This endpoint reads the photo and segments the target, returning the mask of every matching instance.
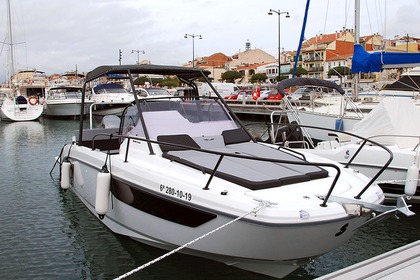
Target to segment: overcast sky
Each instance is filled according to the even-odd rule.
[[[12,0],[13,35],[16,70],[37,69],[50,74],[76,70],[86,72],[100,65],[109,64],[118,64],[118,50],[122,49],[122,64],[134,64],[138,55],[131,50],[144,50],[145,54],[139,53],[140,60],[148,59],[154,64],[181,65],[192,59],[192,38],[184,39],[184,33],[202,35],[202,40],[195,39],[195,56],[199,57],[221,52],[229,56],[245,49],[245,43],[249,40],[252,48],[259,48],[277,57],[276,52],[278,48],[278,14],[269,16],[268,11],[272,9],[290,13],[290,19],[281,14],[281,47],[288,51],[297,49],[307,0],[157,0]],[[420,37],[420,25],[417,20],[420,13],[420,0],[361,0],[361,36],[377,33],[391,39],[394,35]],[[343,28],[354,29],[354,0],[311,0],[305,37],[309,38],[321,33],[332,33]],[[0,0],[0,37],[2,42],[7,41],[7,21],[6,0]],[[8,47],[3,45],[1,49],[1,65],[0,82],[3,82],[8,63]]]

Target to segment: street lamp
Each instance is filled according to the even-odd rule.
[[[194,51],[194,38],[197,37],[199,38],[197,39],[202,39],[202,36],[200,35],[189,34],[185,34],[184,37],[185,38],[191,37],[192,38],[193,48],[192,66],[194,69],[194,58],[195,60]]]
[[[131,53],[137,53],[137,65],[139,65],[139,55],[140,53],[145,54],[145,51],[143,50],[132,50]]]
[[[280,10],[274,10],[270,9],[268,13],[268,15],[273,15],[273,12],[277,14],[278,16],[278,74],[280,79],[281,69],[281,52],[280,35],[280,18],[281,14],[285,14],[286,16],[284,17],[289,18],[290,18],[289,12],[280,12]]]

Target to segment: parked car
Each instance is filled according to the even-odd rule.
[[[233,94],[227,96],[223,99],[230,100],[243,100],[252,95],[253,90],[252,89],[248,89],[246,90],[242,90],[238,91]]]
[[[267,100],[282,100],[283,98],[283,96],[276,90],[277,91],[273,91],[268,94]]]

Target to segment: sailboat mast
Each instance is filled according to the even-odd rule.
[[[10,70],[10,74],[11,78],[14,73],[14,60],[13,43],[12,26],[11,11],[11,7],[10,0],[7,0],[8,17],[8,21],[9,39],[10,59],[10,66],[9,64]]]
[[[355,14],[354,33],[354,45],[356,45],[360,43],[360,0],[355,0]],[[352,95],[354,100],[357,100],[358,96],[358,95],[359,73],[355,73],[353,85],[353,93]]]

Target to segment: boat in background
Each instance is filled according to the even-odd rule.
[[[1,106],[1,119],[7,121],[30,121],[37,120],[43,114],[44,110],[45,92],[48,81],[44,72],[35,70],[18,71],[12,78],[12,88],[7,98],[6,97]]]
[[[392,161],[376,180],[386,194],[387,198],[394,199],[409,189],[409,197],[413,202],[420,203],[420,189],[416,188],[420,185],[419,177],[420,161],[420,112],[414,105],[410,99],[402,97],[387,97],[382,100],[365,118],[354,126],[352,132],[352,137],[347,137],[341,133],[330,133],[331,139],[328,141],[320,142],[311,152],[349,166],[372,178],[384,165],[387,161],[387,155],[378,145],[368,145],[355,136],[367,138],[388,148],[393,154]]]
[[[50,117],[63,118],[71,118],[79,117],[81,113],[83,114],[87,114],[91,105],[94,102],[90,100],[86,100],[83,110],[81,106],[82,89],[81,87],[63,86],[57,86],[49,89],[45,103],[45,109],[44,116]]]
[[[94,102],[93,109],[93,114],[96,115],[103,116],[113,114],[117,115],[121,115],[124,108],[134,100],[134,94],[128,91],[121,85],[117,83],[108,83],[104,84],[99,84],[93,87],[88,99]]]
[[[44,106],[39,103],[39,99],[35,96],[30,96],[32,97],[27,98],[23,96],[15,96],[17,97],[6,98],[3,102],[1,106],[0,115],[2,121],[33,121],[38,119],[42,114],[44,110]]]
[[[10,121],[30,121],[37,120],[42,114],[44,109],[43,104],[43,98],[45,98],[45,90],[48,81],[44,72],[35,70],[21,71],[15,73],[14,69],[13,44],[11,11],[10,0],[8,0],[7,5],[8,11],[7,15],[8,29],[8,35],[9,39],[8,43],[10,50],[9,72],[13,75],[10,84],[10,89],[8,93],[4,98],[0,108],[0,116],[1,120]]]
[[[278,83],[277,89],[281,95],[286,96],[283,100],[285,105],[283,111],[273,112],[276,114],[287,114],[289,123],[295,122],[300,125],[345,131],[351,130],[354,125],[361,120],[364,116],[357,106],[340,86],[335,83],[330,81],[311,78],[307,78],[295,77],[297,78],[284,79]],[[305,131],[305,136],[313,141],[319,141],[328,140],[328,134],[321,130],[308,128]],[[292,91],[286,92],[286,88],[295,88],[297,87],[308,89],[303,94],[300,90],[295,91],[297,96]]]
[[[358,228],[401,212],[409,216],[414,214],[407,207],[402,196],[398,200],[398,206],[381,205],[385,198],[380,187],[363,175],[341,165],[305,151],[299,153],[270,144],[257,142],[216,91],[213,97],[199,95],[195,81],[202,80],[209,84],[209,71],[193,68],[152,65],[118,65],[97,67],[86,75],[86,84],[104,75],[120,75],[129,80],[134,93],[134,76],[156,74],[176,77],[191,87],[190,95],[153,98],[134,96],[134,101],[125,108],[119,122],[105,127],[84,127],[83,114],[80,119],[80,128],[69,143],[64,145],[57,160],[60,166],[61,189],[71,189],[90,211],[113,232],[127,236],[144,243],[175,252],[181,248],[181,252],[214,260],[243,269],[280,278],[290,273],[301,265],[340,246],[349,240]],[[83,108],[86,94],[82,94]]]

